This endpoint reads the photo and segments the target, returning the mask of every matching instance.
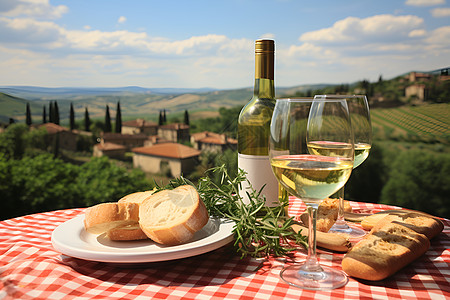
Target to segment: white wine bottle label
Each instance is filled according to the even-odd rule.
[[[238,153],[238,167],[246,172],[247,172],[247,178],[250,182],[254,190],[259,191],[264,184],[265,186],[261,194],[266,196],[266,206],[272,207],[279,205],[278,196],[278,183],[273,173],[268,156],[247,155]],[[246,181],[242,183],[242,189],[239,194],[243,199],[244,203],[249,203],[249,199],[245,191],[251,192],[248,184]]]

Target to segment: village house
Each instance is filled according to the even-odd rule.
[[[162,138],[169,141],[177,143],[183,142],[187,142],[190,140],[189,125],[184,124],[180,123],[172,123],[174,124],[163,125],[159,126],[157,135]]]
[[[44,128],[47,130],[49,141],[49,145],[54,145],[58,140],[58,145],[60,149],[72,151],[77,151],[77,135],[68,129],[56,124],[52,123],[46,123],[39,126],[39,128]]]
[[[131,151],[131,149],[135,147],[139,147],[143,146],[148,137],[144,134],[130,134],[110,133],[102,133],[100,143],[111,143],[120,145],[125,146],[127,151]]]
[[[143,134],[147,136],[157,135],[158,131],[158,124],[154,122],[143,120],[145,119],[138,119],[134,120],[122,122],[122,128],[121,133],[124,134]]]
[[[222,152],[227,149],[236,150],[237,148],[237,140],[228,137],[224,134],[219,134],[211,132],[205,131],[204,132],[196,133],[192,134],[190,139],[191,143],[195,149],[202,151],[218,152]]]
[[[122,159],[126,156],[125,155],[127,149],[125,146],[108,142],[104,143],[100,143],[93,146],[93,156],[96,157],[106,156],[111,158]]]
[[[162,174],[171,177],[178,177],[183,174],[187,174],[193,171],[198,164],[199,161],[200,151],[184,145],[170,142],[171,143],[163,143],[148,147],[140,147],[132,149],[133,154],[133,165],[135,168],[139,168],[145,172]]]

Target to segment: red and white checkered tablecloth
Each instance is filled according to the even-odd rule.
[[[62,255],[52,247],[51,233],[59,225],[82,213],[85,209],[69,209],[24,216],[0,222],[0,299],[162,299],[209,299],[213,298],[226,299],[325,299],[334,298],[357,299],[450,299],[450,220],[445,220],[445,229],[439,236],[432,240],[431,247],[426,254],[388,279],[377,282],[362,281],[351,278],[346,286],[330,291],[312,291],[299,289],[290,286],[280,279],[279,272],[286,262],[282,259],[259,260],[250,258],[240,259],[231,248],[226,246],[205,254],[174,261],[120,266],[106,263],[87,261]],[[319,250],[319,259],[321,263],[339,269],[343,254]],[[376,204],[350,202],[355,211],[379,211],[393,207]],[[301,250],[295,254],[295,260],[302,261],[305,257],[305,251]],[[291,208],[290,213],[301,211],[303,206],[294,204]]]

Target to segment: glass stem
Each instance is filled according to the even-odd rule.
[[[338,209],[338,213],[336,221],[334,225],[334,227],[337,227],[343,229],[348,229],[349,227],[344,217],[344,187],[343,187],[335,193],[339,200]]]
[[[316,231],[317,209],[307,205],[308,221],[308,255],[306,261],[302,266],[301,269],[306,272],[321,272],[324,270],[320,266],[317,259],[316,250]]]

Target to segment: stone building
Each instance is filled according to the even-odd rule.
[[[204,132],[196,133],[192,134],[190,138],[191,143],[195,149],[202,151],[218,152],[222,152],[228,149],[235,150],[237,149],[237,140],[228,137],[224,134],[219,134],[211,132],[205,131]]]
[[[199,161],[200,151],[184,145],[170,142],[147,147],[140,147],[132,149],[133,153],[133,165],[135,168],[139,168],[146,172],[157,174],[157,173],[172,177],[178,177],[183,174],[187,174],[193,171],[198,164]]]

